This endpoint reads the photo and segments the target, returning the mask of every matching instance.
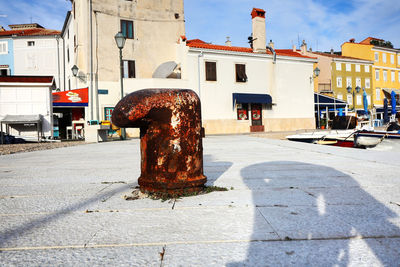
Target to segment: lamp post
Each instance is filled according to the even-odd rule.
[[[347,89],[348,93],[352,93],[353,102],[353,106],[354,112],[356,112],[355,101],[355,91],[358,94],[359,93],[361,88],[358,86],[354,87],[356,88],[354,89],[350,86],[349,86],[345,89]]]
[[[121,95],[121,100],[123,97],[123,67],[122,54],[122,50],[125,44],[126,38],[122,33],[123,32],[119,32],[114,36],[116,44],[119,49],[120,63],[120,77]],[[122,140],[126,139],[126,133],[125,128],[121,128],[121,138]]]

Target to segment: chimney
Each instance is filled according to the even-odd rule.
[[[307,50],[307,45],[305,41],[306,40],[303,40],[300,48],[301,52],[301,54],[304,54],[302,55],[306,54]]]
[[[352,38],[348,41],[351,43],[355,43],[355,38]]]
[[[297,46],[293,44],[292,47],[293,52],[296,52],[297,51],[296,47]]]
[[[274,48],[274,43],[271,39],[268,45],[273,48]]]
[[[333,55],[334,54],[334,50],[335,49],[331,48],[330,53],[331,54]]]
[[[252,26],[253,48],[253,52],[265,53],[266,51],[266,35],[265,16],[265,12],[263,9],[253,8],[252,13],[251,11],[252,21]]]
[[[6,31],[4,27],[0,25],[0,32]]]
[[[225,43],[226,46],[232,46],[230,39],[230,37],[228,36],[226,37],[227,39]]]

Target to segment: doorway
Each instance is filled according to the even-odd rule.
[[[264,127],[262,124],[262,104],[256,103],[252,103],[251,106],[251,121],[252,125],[250,127],[250,131],[253,132],[262,132],[264,131]]]

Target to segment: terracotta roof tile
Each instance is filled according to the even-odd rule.
[[[0,36],[14,36],[12,35],[21,36],[45,36],[56,35],[60,35],[60,31],[48,29],[38,28],[34,28],[32,29],[26,29],[14,30],[4,31],[0,32]]]
[[[191,40],[187,40],[186,45],[193,48],[199,48],[215,50],[231,51],[236,52],[249,53],[253,53],[253,49],[245,47],[230,46],[220,45],[210,44],[203,41],[199,39],[193,39]],[[294,52],[290,49],[276,49],[275,52],[280,56],[296,57],[303,58],[315,59],[314,57],[310,57],[299,54],[301,53]],[[273,53],[268,50],[266,50],[265,54],[271,54]]]

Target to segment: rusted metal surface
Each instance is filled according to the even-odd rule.
[[[140,127],[141,147],[141,175],[138,180],[141,192],[163,192],[171,194],[181,194],[187,192],[201,191],[207,179],[203,174],[203,154],[200,100],[194,91],[185,89],[144,89],[130,94],[123,98],[116,106],[112,115],[112,123],[120,127]]]

